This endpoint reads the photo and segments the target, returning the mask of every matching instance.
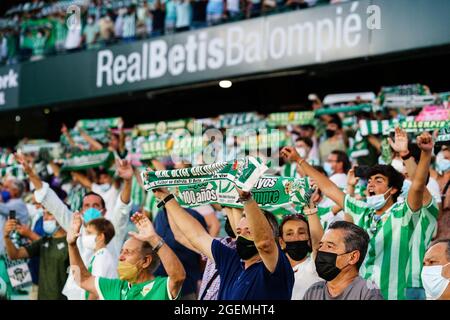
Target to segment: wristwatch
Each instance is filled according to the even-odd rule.
[[[174,195],[172,194],[170,194],[167,196],[161,201],[157,204],[158,209],[159,208],[163,206],[172,199],[174,199]]]
[[[165,240],[164,242],[163,238],[160,238],[160,240],[158,244],[153,248],[151,249],[156,253],[157,253],[161,247],[165,244]]]

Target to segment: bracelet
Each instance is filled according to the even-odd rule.
[[[314,208],[308,208],[304,210],[305,215],[310,216],[308,215],[313,215],[317,214],[318,210],[318,208],[316,207]],[[308,212],[310,213],[307,213]]]
[[[405,156],[401,156],[402,160],[406,161],[407,160],[413,155],[410,154],[412,153],[408,151],[408,154]]]
[[[157,253],[161,247],[165,244],[165,240],[164,242],[163,238],[160,238],[160,240],[158,244],[153,248],[151,249],[156,253]]]
[[[306,160],[302,158],[302,160],[301,158],[298,162],[298,165],[301,166],[302,164],[302,163]]]
[[[163,206],[172,199],[174,199],[174,195],[172,194],[170,194],[167,196],[161,201],[157,204],[158,209],[159,208]]]

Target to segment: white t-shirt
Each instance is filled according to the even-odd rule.
[[[334,173],[330,178],[330,180],[338,186],[341,190],[345,190],[347,186],[347,175],[344,173]]]
[[[69,28],[67,34],[65,45],[65,49],[74,49],[79,47],[81,40],[81,27],[72,27],[74,28]]]
[[[443,203],[442,202],[442,201],[440,189],[438,182],[434,178],[430,177],[427,187],[429,191],[435,200],[437,204]]]
[[[111,279],[117,279],[118,277],[117,268],[118,260],[114,258],[112,254],[108,250],[107,248],[103,248],[94,253],[89,264],[88,269],[90,268],[93,276]]]
[[[315,283],[323,280],[318,275],[316,271],[314,261],[310,255],[301,263],[293,267],[294,275],[295,280],[291,300],[302,300],[305,294],[309,287]]]
[[[113,212],[113,210],[120,192],[118,189],[113,186],[111,186],[108,190],[104,191],[101,185],[93,183],[91,187],[92,191],[98,194],[104,199],[107,212],[105,216],[105,218],[110,219],[111,217],[110,216]]]
[[[187,0],[183,2],[179,1],[176,4],[176,15],[177,13],[176,20],[176,27],[178,28],[185,27],[190,25],[190,4]]]

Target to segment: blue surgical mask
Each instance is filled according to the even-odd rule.
[[[450,170],[450,160],[443,158],[445,159],[440,159],[436,161],[436,168],[438,172],[444,173]]]
[[[329,177],[333,175],[334,173],[333,169],[332,168],[330,163],[329,162],[325,162],[323,166],[324,169]]]
[[[4,203],[6,203],[10,200],[11,196],[9,191],[5,190],[4,189],[1,193],[1,196]]]
[[[98,210],[94,208],[90,208],[86,210],[83,215],[84,222],[87,223],[92,220],[94,219],[101,218],[102,216],[101,212]]]
[[[376,210],[378,210],[382,208],[386,203],[390,197],[391,195],[386,199],[384,198],[385,194],[389,192],[392,189],[390,188],[383,194],[381,194],[367,197],[366,201],[368,206],[373,209]]]
[[[401,192],[401,196],[404,198],[406,198],[407,195],[411,186],[412,182],[410,180],[406,180],[406,178],[403,183],[403,184]]]
[[[103,191],[101,192],[106,192],[111,188],[111,184],[105,183],[100,185],[99,185],[101,190]]]
[[[44,221],[43,222],[43,229],[45,233],[51,236],[60,228],[57,225],[56,220],[46,220]]]

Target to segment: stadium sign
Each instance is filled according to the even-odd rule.
[[[428,0],[416,0],[412,6],[410,0],[362,0],[333,5],[322,6],[242,21],[188,32],[178,33],[152,39],[114,45],[109,47],[47,58],[39,61],[22,63],[19,75],[20,98],[16,106],[27,107],[90,99],[136,91],[146,91],[161,88],[242,76],[310,66],[318,64],[362,58],[450,44],[450,20],[447,15],[450,10],[450,0],[434,0],[432,6]],[[9,70],[0,69],[0,75],[7,74]]]
[[[18,95],[19,79],[19,75],[18,68],[14,68],[0,68],[0,110],[5,109],[10,107],[14,107],[17,102]]]
[[[340,57],[350,58],[363,51],[367,45],[369,32],[366,26],[366,7],[364,3],[355,2],[346,5],[325,7],[318,10],[311,9],[305,14],[294,13],[209,29],[184,35],[148,41],[126,48],[133,49],[123,53],[112,49],[99,50],[97,54],[96,79],[96,88],[120,86],[126,83],[142,82],[165,77],[182,77],[186,74],[199,74],[199,79],[207,77],[215,70],[222,73],[231,68],[238,68],[242,70],[257,71],[254,66],[264,66],[264,69],[270,69],[273,64],[288,67],[301,60],[303,64],[311,64],[334,60]]]

